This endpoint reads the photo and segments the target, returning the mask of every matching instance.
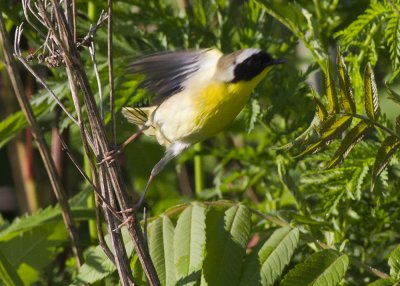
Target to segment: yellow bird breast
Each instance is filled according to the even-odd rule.
[[[252,80],[247,82],[228,83],[217,81],[212,81],[205,87],[197,87],[195,91],[187,89],[179,93],[172,96],[164,102],[155,110],[152,122],[157,132],[157,136],[159,143],[166,146],[173,142],[178,141],[191,144],[201,141],[217,133],[222,130],[234,120],[246,104],[252,91],[267,73],[268,68]]]

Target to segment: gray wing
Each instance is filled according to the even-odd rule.
[[[183,84],[189,76],[197,71],[200,66],[199,61],[202,53],[208,50],[197,50],[195,51],[165,52],[142,57],[134,60],[128,65],[128,72],[146,75],[140,86],[145,88],[155,95],[154,99],[157,105],[170,96],[182,90]]]

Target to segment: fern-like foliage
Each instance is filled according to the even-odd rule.
[[[339,89],[337,92],[335,87],[328,63],[326,78],[326,84],[327,108],[315,98],[319,120],[315,124],[320,136],[316,140],[308,142],[308,146],[299,156],[317,152],[331,143],[334,139],[341,138],[341,143],[325,168],[330,169],[343,161],[347,157],[354,146],[375,129],[379,129],[390,135],[384,139],[376,155],[374,165],[372,169],[371,188],[372,190],[379,175],[380,175],[400,146],[400,135],[397,130],[392,130],[378,122],[380,113],[380,109],[377,89],[373,70],[370,64],[365,67],[364,78],[364,107],[365,115],[356,113],[356,105],[353,94],[350,79],[344,59],[338,50],[337,63],[337,69],[339,85]],[[358,121],[356,125],[352,125],[353,121]]]
[[[379,38],[382,37],[390,52],[390,58],[393,70],[392,80],[397,77],[400,72],[400,5],[399,1],[391,1],[372,1],[369,8],[366,9],[363,14],[359,15],[356,20],[351,23],[348,27],[343,30],[336,33],[336,37],[339,37],[341,44],[343,48],[352,52],[355,56],[355,60],[361,63],[365,58],[374,66],[378,59],[378,50],[380,43]]]

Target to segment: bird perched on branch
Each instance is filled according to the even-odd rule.
[[[251,93],[273,66],[285,62],[281,59],[273,59],[265,52],[259,49],[251,48],[241,50],[225,55],[216,49],[160,53],[136,59],[129,66],[129,71],[145,75],[142,86],[150,91],[154,96],[154,106],[137,108],[123,107],[122,112],[129,122],[137,125],[140,129],[136,135],[143,133],[147,135],[156,137],[159,144],[166,147],[165,155],[153,168],[144,191],[137,205],[140,207],[151,182],[154,178],[165,166],[168,162],[190,146],[218,133],[233,121],[246,104]]]

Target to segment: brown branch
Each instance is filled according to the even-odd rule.
[[[23,85],[16,68],[15,63],[11,57],[12,53],[11,44],[9,43],[2,15],[0,15],[0,37],[2,46],[4,53],[4,59],[7,70],[17,98],[21,108],[32,130],[32,134],[37,142],[39,151],[49,177],[55,195],[60,205],[62,216],[72,243],[72,247],[76,260],[78,269],[84,262],[82,252],[76,229],[74,225],[66,194],[63,188],[52,159],[48,147],[41,129],[36,120],[29,102],[24,93]]]

